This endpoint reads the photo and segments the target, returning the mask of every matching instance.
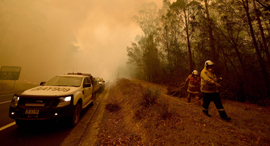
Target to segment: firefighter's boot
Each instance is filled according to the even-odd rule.
[[[232,120],[230,119],[232,118],[228,117],[225,111],[219,111],[220,117],[225,120],[228,121]]]
[[[212,115],[208,114],[208,110],[203,110],[203,112],[206,116],[211,117],[211,116]]]

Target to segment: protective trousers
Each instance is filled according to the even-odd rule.
[[[223,106],[221,102],[220,94],[218,93],[202,93],[204,94],[203,101],[203,112],[207,114],[208,114],[208,109],[211,101],[213,101],[215,105],[219,112],[221,118],[227,118],[227,115]]]

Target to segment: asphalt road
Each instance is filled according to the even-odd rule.
[[[2,127],[10,123],[14,122],[14,120],[10,118],[9,117],[8,112],[11,99],[12,99],[13,93],[8,93],[10,94],[6,94],[0,95],[0,127]]]
[[[0,145],[3,146],[19,146],[17,145],[24,146],[48,146],[71,145],[77,145],[83,133],[85,128],[95,113],[95,111],[105,95],[107,88],[102,92],[96,94],[96,100],[93,106],[89,106],[82,111],[81,118],[77,126],[72,128],[66,124],[63,120],[56,123],[47,123],[41,122],[37,124],[34,124],[25,128],[18,127],[13,119],[9,118],[8,114],[10,101],[13,95],[14,94],[8,94],[0,95]]]

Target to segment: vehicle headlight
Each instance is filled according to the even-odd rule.
[[[61,97],[57,99],[59,99],[59,103],[58,103],[57,107],[62,107],[66,106],[70,104],[72,96],[71,98],[71,96],[67,96],[65,97]]]
[[[11,107],[17,107],[20,97],[19,97],[15,95],[14,95],[11,102]]]

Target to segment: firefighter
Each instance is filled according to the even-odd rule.
[[[205,63],[204,68],[201,72],[200,76],[201,78],[201,85],[200,89],[204,96],[203,99],[203,113],[209,117],[211,117],[212,116],[208,114],[208,108],[211,101],[213,101],[215,105],[219,112],[221,118],[227,121],[230,121],[231,119],[232,118],[228,117],[221,102],[220,94],[219,93],[218,88],[222,85],[220,85],[218,80],[216,76],[213,71],[214,64],[211,60],[207,60]]]
[[[195,96],[196,99],[199,99],[199,96],[198,96],[200,89],[200,80],[199,75],[197,70],[194,70],[191,75],[189,75],[185,82],[186,85],[188,82],[188,86],[187,90],[188,94],[187,99],[188,99],[188,103],[190,103],[191,99],[191,96]]]

